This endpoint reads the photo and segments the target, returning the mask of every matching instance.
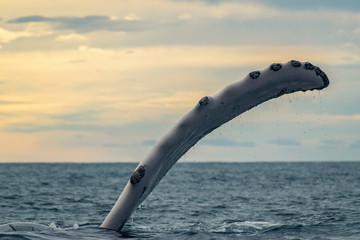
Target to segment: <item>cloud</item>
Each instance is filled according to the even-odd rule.
[[[124,17],[124,20],[131,21],[137,21],[141,20],[141,18],[135,14],[133,13],[131,13],[127,15]]]
[[[337,9],[349,10],[353,11],[360,10],[360,5],[358,0],[350,0],[346,2],[346,4],[340,1],[336,0],[327,0],[325,5],[323,1],[306,0],[298,1],[292,1],[274,0],[270,1],[264,0],[254,0],[256,1],[251,0],[252,2],[256,2],[266,4],[268,5],[271,4],[271,6],[286,9],[307,9],[311,10],[330,9],[339,10]]]
[[[154,146],[155,145],[157,141],[153,139],[148,139],[150,140],[145,140],[141,142],[141,145],[146,146]]]
[[[99,48],[92,48],[85,45],[81,46],[80,47],[79,45],[78,50],[82,52],[86,52],[102,54],[109,55],[114,53],[110,50],[107,50]]]
[[[192,19],[192,15],[188,14],[181,14],[181,16],[180,14],[178,18],[181,20],[191,20]]]
[[[324,114],[323,116],[326,121],[327,122],[332,123],[346,121],[360,121],[360,114],[348,115],[326,115]]]
[[[30,35],[31,34],[24,31],[20,31],[14,32],[16,31],[11,31],[1,28],[0,29],[0,42],[5,43],[12,41],[18,38],[25,37],[29,37]]]
[[[100,114],[104,112],[104,110],[79,110],[81,111],[58,114],[48,115],[47,118],[63,122],[67,122],[72,124],[81,122],[83,123],[87,123],[97,121]]]
[[[360,22],[359,17],[349,11],[316,9],[280,8],[280,4],[269,4],[263,1],[254,2],[250,1],[241,2],[235,1],[220,1],[216,4],[208,4],[202,1],[185,1],[174,2],[162,0],[154,0],[154,3],[135,1],[119,4],[99,14],[95,11],[79,12],[81,8],[72,10],[69,16],[59,15],[65,12],[40,13],[44,15],[25,16],[11,19],[7,23],[17,24],[34,23],[48,23],[56,30],[69,30],[76,33],[87,33],[99,31],[98,35],[88,35],[89,41],[94,41],[108,47],[121,47],[125,44],[142,46],[147,45],[199,45],[203,46],[216,45],[274,45],[278,46],[291,44],[298,47],[310,44],[314,46],[318,45],[323,46],[324,39],[332,38],[326,48],[329,53],[335,53],[331,50],[340,48],[330,45],[336,41],[340,41],[339,37],[334,36],[334,32],[339,29],[337,20],[346,21],[344,29],[348,30],[347,24],[355,25]],[[110,33],[126,32],[141,31],[141,33],[123,35],[120,42],[118,35]],[[347,60],[353,63],[359,61],[359,57],[354,57]],[[66,38],[60,37],[56,40],[78,40],[78,38]],[[316,52],[306,56],[323,56]],[[162,6],[161,8],[152,9],[153,5]],[[352,40],[341,38],[342,42]],[[294,51],[283,50],[289,54]],[[347,55],[354,55],[350,50]],[[296,25],[296,31],[294,31],[294,25]],[[319,36],[314,38],[308,36]],[[48,46],[39,44],[38,46]]]
[[[242,142],[238,143],[238,146],[241,147],[255,147],[255,143],[247,141],[246,142]]]
[[[35,133],[53,131],[73,131],[102,132],[115,132],[123,130],[121,126],[109,125],[104,126],[97,124],[93,124],[71,123],[58,123],[50,124],[44,125],[46,124],[26,123],[15,123],[6,127],[3,131],[6,132],[29,133]]]
[[[0,99],[0,105],[5,105],[20,104],[24,104],[24,102],[12,101],[1,101]],[[0,85],[2,83],[0,80]]]
[[[52,18],[48,18],[40,16],[27,16],[25,17],[21,17],[14,19],[8,21],[8,23],[20,23],[37,22],[41,22],[50,21],[51,19]]]
[[[95,15],[97,16],[73,17],[55,17],[33,16],[28,16],[16,18],[8,21],[8,23],[18,24],[25,23],[29,23],[44,22],[51,23],[55,29],[62,30],[72,30],[79,33],[85,33],[97,31],[108,31],[112,32],[127,31],[138,31],[144,29],[141,23],[140,18],[135,15],[128,15],[127,19],[124,20],[120,20],[113,17],[105,16],[101,16]]]
[[[323,1],[306,0],[300,1],[292,1],[274,0],[270,1],[266,0],[243,0],[242,3],[249,3],[266,5],[270,7],[274,7],[284,9],[291,10],[295,9],[310,10],[317,9],[315,10],[322,9],[340,9],[349,10],[353,11],[360,10],[360,4],[358,0],[348,0],[345,5],[343,2],[336,0],[328,0],[325,5]],[[197,2],[203,2],[207,4],[219,5],[224,4],[230,2],[236,2],[233,0],[197,0]],[[176,2],[191,2],[193,1],[187,0],[170,0]]]
[[[323,140],[323,143],[326,145],[336,146],[339,145],[343,145],[345,142],[341,140]]]
[[[81,63],[85,63],[88,61],[84,59],[77,59],[75,60],[68,61],[69,64]]]
[[[242,142],[240,143],[231,139],[223,138],[211,138],[209,139],[205,138],[198,143],[202,145],[214,146],[218,146],[237,147],[253,147],[256,145],[252,142]]]
[[[5,43],[13,41],[20,38],[41,37],[50,35],[54,33],[51,29],[49,25],[45,23],[29,23],[25,28],[23,31],[13,31],[2,28],[0,28],[0,42]]]
[[[273,139],[268,141],[269,144],[277,145],[282,146],[299,146],[302,144],[298,141],[293,139],[277,138],[278,139]]]
[[[352,35],[353,34],[356,36],[360,37],[360,27],[357,28],[352,31]]]
[[[111,148],[128,147],[130,146],[126,144],[113,143],[110,143],[108,144],[103,144],[102,147]]]
[[[358,141],[354,143],[349,147],[354,148],[360,148],[360,140],[359,139]]]
[[[88,40],[88,38],[82,35],[78,34],[69,34],[65,35],[61,35],[56,38],[55,41],[66,42],[83,41]]]

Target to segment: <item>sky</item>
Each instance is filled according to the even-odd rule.
[[[102,1],[88,0],[29,0],[0,0],[0,162],[139,162],[171,127],[205,95],[213,95],[230,83],[241,80],[251,71],[265,68],[274,62],[286,62],[292,59],[310,62],[321,67],[330,78],[330,86],[324,90],[288,95],[267,102],[243,114],[205,137],[181,159],[186,162],[219,161],[253,162],[260,161],[355,161],[360,159],[360,0],[334,1],[307,0],[299,1],[271,0],[246,0],[242,1],[212,0],[187,1],[183,0],[106,0]]]

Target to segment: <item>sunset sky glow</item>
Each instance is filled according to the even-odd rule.
[[[244,114],[210,134],[186,154],[182,161],[331,161],[360,160],[360,1],[319,0],[293,1],[273,0],[219,1],[153,0],[149,1],[131,0],[107,0],[103,1],[87,0],[49,0],[13,1],[0,0],[0,162],[137,162],[142,160],[164,133],[205,95],[213,95],[230,83],[241,79],[253,70],[260,70],[275,62],[285,62],[293,59],[310,62],[321,67],[330,78],[330,86],[322,91],[298,93],[270,101]]]

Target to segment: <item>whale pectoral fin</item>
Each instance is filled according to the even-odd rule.
[[[239,115],[268,100],[290,93],[301,91],[306,91],[321,90],[329,85],[329,80],[326,75],[319,67],[315,66],[308,62],[302,62],[294,60],[284,63],[274,63],[263,70],[250,72],[243,80],[230,84],[214,96],[206,96],[201,99],[157,144],[150,153],[139,165],[130,178],[130,182],[126,186],[108,215],[103,222],[101,228],[114,229],[120,231],[129,217],[133,212],[151,192],[174,164],[193,146],[202,138],[215,129]],[[147,176],[144,179],[145,167]]]

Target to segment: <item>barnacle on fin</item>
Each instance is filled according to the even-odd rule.
[[[306,62],[304,68],[308,70],[312,70],[316,67],[315,66],[308,62]]]
[[[319,76],[319,74],[322,79],[324,83],[324,87],[327,87],[329,84],[329,80],[327,76],[319,67],[315,66],[314,67],[315,71],[317,76]]]
[[[209,97],[208,96],[204,96],[206,97],[201,98],[199,102],[200,106],[204,106],[208,104],[209,102]]]
[[[293,67],[297,67],[296,68],[301,66],[301,62],[300,62],[296,60],[291,60],[290,62]]]
[[[281,69],[282,67],[283,66],[279,63],[273,63],[272,65],[271,63],[270,69],[273,71],[277,71]]]
[[[249,76],[253,79],[255,79],[259,77],[261,73],[259,72],[261,71],[254,71],[250,73],[249,72]]]
[[[143,166],[141,166],[137,168],[133,173],[130,178],[130,180],[131,184],[135,184],[139,183],[144,176],[145,174],[145,167]]]

